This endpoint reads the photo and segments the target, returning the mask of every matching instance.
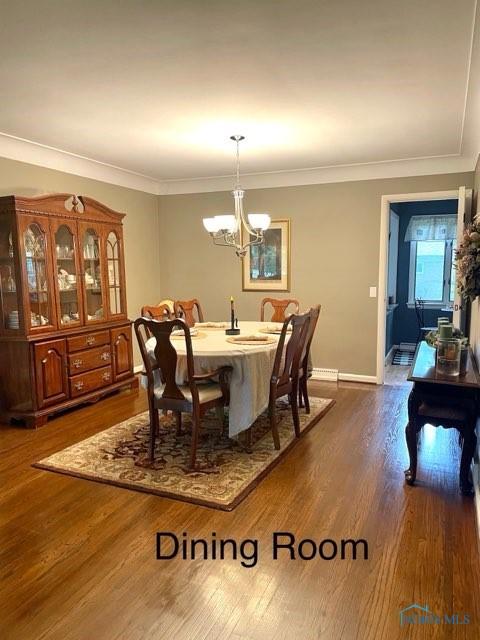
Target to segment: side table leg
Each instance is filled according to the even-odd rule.
[[[462,494],[469,496],[473,494],[473,485],[469,478],[471,462],[475,451],[477,440],[475,432],[475,424],[468,426],[463,432],[463,444],[460,467],[459,481]]]
[[[417,452],[418,428],[416,422],[419,400],[414,388],[409,394],[408,403],[408,422],[405,431],[407,445],[410,461],[410,466],[405,472],[405,479],[407,484],[411,485],[415,484],[417,468]]]
[[[415,424],[409,421],[407,424],[405,431],[407,445],[410,461],[410,467],[404,471],[407,484],[411,485],[415,484],[417,467],[417,432]]]

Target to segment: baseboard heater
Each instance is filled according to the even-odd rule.
[[[313,368],[312,374],[312,378],[316,380],[334,381],[338,381],[338,377],[339,373],[337,369],[319,368]]]

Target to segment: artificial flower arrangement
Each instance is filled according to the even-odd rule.
[[[456,278],[458,291],[464,298],[468,298],[472,301],[480,295],[480,222],[476,221],[465,228],[462,239],[455,253]]]

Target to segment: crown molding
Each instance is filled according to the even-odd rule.
[[[0,132],[0,157],[6,158],[120,186],[156,195],[167,195],[224,191],[231,191],[233,183],[233,175],[179,180],[159,180],[104,163]],[[242,175],[242,187],[252,189],[297,186],[378,179],[465,172],[474,171],[477,158],[458,155],[445,156],[329,166],[289,171],[268,172]]]
[[[153,178],[98,161],[31,141],[0,132],[0,157],[35,165],[71,174],[157,195],[159,194],[159,182]]]
[[[445,156],[386,161],[373,163],[364,163],[330,166],[307,169],[253,174],[242,174],[242,187],[252,189],[310,185],[342,182],[441,174],[470,172],[475,170],[476,157],[465,157],[457,154]],[[172,180],[159,183],[159,195],[167,195],[222,191],[232,190],[233,176],[221,176],[186,180]]]

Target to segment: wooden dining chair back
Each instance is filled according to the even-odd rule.
[[[269,303],[273,308],[273,313],[270,319],[271,322],[284,322],[287,316],[287,308],[291,305],[295,306],[292,313],[299,314],[299,301],[296,299],[284,299],[264,298],[261,302],[261,322],[265,321],[265,308]]]
[[[170,308],[167,304],[160,304],[156,305],[146,305],[142,307],[141,312],[141,316],[146,318],[158,320],[160,321],[172,319],[173,315]]]
[[[193,327],[196,322],[203,322],[204,318],[202,309],[200,303],[197,299],[192,299],[190,300],[177,300],[174,304],[175,316],[184,320],[189,327]]]
[[[300,426],[298,410],[298,391],[300,362],[304,351],[308,334],[310,319],[310,313],[291,316],[284,321],[276,352],[270,384],[269,407],[270,426],[271,426],[275,449],[280,449],[280,443],[276,415],[276,400],[286,395],[289,397],[296,436],[300,437]],[[291,325],[291,334],[285,347],[287,332]]]
[[[306,413],[310,413],[310,407],[307,384],[308,378],[312,376],[310,354],[311,346],[318,320],[321,308],[321,305],[316,305],[309,310],[310,319],[308,331],[303,354],[300,361],[299,376],[299,407],[305,407]]]
[[[150,458],[154,460],[155,439],[159,429],[159,421],[158,410],[172,410],[177,416],[177,434],[181,434],[181,413],[187,412],[192,414],[192,431],[189,467],[193,469],[195,465],[201,417],[207,411],[216,407],[224,407],[228,402],[228,375],[231,367],[221,367],[217,370],[195,375],[191,335],[189,327],[182,319],[176,318],[172,320],[159,321],[151,319],[139,318],[134,322],[134,327],[145,368],[147,380],[147,391],[150,414]],[[187,376],[184,384],[178,384],[176,379],[177,363],[177,353],[172,341],[172,332],[179,329],[184,332],[174,337],[179,340],[185,339]],[[155,341],[155,345],[148,349],[146,339],[150,334]]]

